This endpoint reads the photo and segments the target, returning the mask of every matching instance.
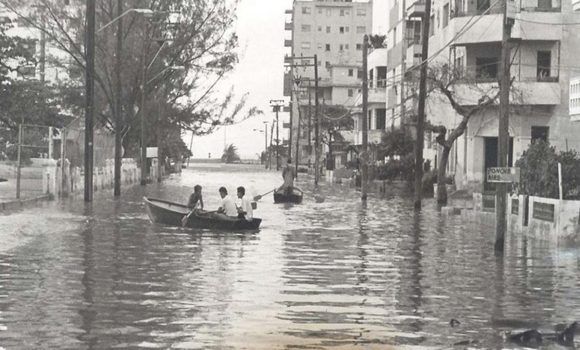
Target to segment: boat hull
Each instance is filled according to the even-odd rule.
[[[255,230],[259,228],[262,220],[258,218],[254,218],[251,222],[244,219],[226,217],[220,214],[208,213],[203,214],[194,214],[190,215],[185,226],[189,228],[225,230]],[[182,218],[191,211],[184,205],[163,200],[144,197],[147,212],[150,219],[153,223],[170,226],[182,226]]]
[[[299,204],[302,202],[303,196],[303,192],[297,188],[294,188],[291,194],[286,194],[282,192],[275,191],[274,194],[274,203],[290,203]]]

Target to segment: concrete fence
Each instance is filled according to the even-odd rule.
[[[567,243],[580,242],[580,201],[574,200],[560,200],[556,199],[521,195],[513,195],[508,197],[508,209],[507,213],[508,219],[508,228],[514,232],[519,232],[531,237],[548,240],[557,240],[563,243]]]
[[[59,163],[53,166],[49,166],[44,169],[42,184],[42,189],[44,194],[62,197],[71,194],[81,193],[84,189],[84,171],[79,167],[70,167],[68,160],[64,160],[64,167]],[[98,167],[94,169],[93,176],[93,187],[95,191],[112,188],[114,184],[114,160],[108,159],[104,167]],[[125,157],[122,161],[121,172],[121,185],[127,185],[139,183],[140,179],[141,170],[134,159]],[[156,166],[154,171],[152,168],[152,175],[158,176]]]

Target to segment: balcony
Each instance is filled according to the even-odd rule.
[[[539,81],[526,80],[514,82],[510,96],[510,104],[515,105],[557,105],[561,103],[561,88],[559,82],[549,81]],[[454,89],[457,96],[457,100],[461,101],[462,105],[469,106],[477,105],[479,99],[485,94],[489,96],[495,94],[498,89],[498,82],[479,82],[475,84],[456,84]],[[553,77],[549,79],[555,80]]]
[[[371,104],[381,104],[384,106],[386,102],[387,95],[386,91],[386,87],[381,87],[377,86],[376,88],[370,88],[368,91],[368,103]],[[383,85],[385,84],[380,84],[380,80],[377,85]]]
[[[455,40],[455,45],[459,46],[463,46],[471,44],[477,44],[489,42],[501,42],[502,36],[502,20],[503,16],[500,14],[491,14],[482,17],[470,16],[472,17],[457,16],[450,21],[449,28],[449,36],[453,37],[458,34],[460,30],[464,30],[465,26],[470,26],[470,30],[467,31]]]
[[[551,0],[520,0],[520,6],[521,11],[532,12],[561,12],[561,4],[559,1]]]
[[[286,39],[284,41],[284,47],[292,47],[292,40]]]
[[[426,4],[424,0],[420,0],[414,2],[407,7],[407,15],[409,18],[414,17],[421,17],[424,15],[425,11],[425,4]]]
[[[562,23],[562,13],[546,12],[525,12],[523,11],[516,14],[516,20],[512,29],[512,38],[524,40],[549,41],[563,41],[562,27],[557,25],[551,25],[539,24],[542,23],[553,23],[555,24]],[[532,23],[534,22],[541,22],[539,23]]]
[[[292,31],[293,29],[293,23],[291,22],[285,22],[285,24],[284,29],[287,30]]]

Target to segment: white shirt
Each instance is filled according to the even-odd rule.
[[[241,210],[246,213],[245,216],[244,216],[247,221],[251,221],[253,218],[253,211],[251,203],[251,201],[245,197],[242,197],[240,201],[241,201],[240,206]]]
[[[238,214],[235,203],[229,195],[226,195],[222,200],[221,206],[220,206],[224,211],[225,215],[235,217],[239,216],[238,215]]]

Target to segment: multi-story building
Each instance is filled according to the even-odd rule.
[[[286,60],[299,66],[291,68],[286,77],[285,95],[289,95],[294,90],[292,98],[293,106],[291,115],[292,135],[291,139],[296,140],[296,136],[300,133],[300,162],[305,163],[314,156],[312,150],[314,103],[314,62],[312,58],[316,54],[319,82],[319,105],[339,105],[349,108],[354,105],[360,89],[362,60],[362,36],[370,32],[372,21],[372,1],[356,2],[349,0],[294,0],[292,10],[286,11],[291,17],[284,27],[291,32],[291,39],[285,39],[285,46],[290,47],[293,60]],[[292,155],[296,154],[296,142],[292,143]],[[301,118],[301,131],[298,131],[299,118]],[[310,123],[306,120],[310,114]],[[303,93],[295,93],[301,89]],[[299,59],[302,55],[306,59]],[[319,113],[323,113],[322,106]]]
[[[569,104],[570,70],[580,52],[580,37],[573,32],[577,29],[564,23],[579,22],[580,15],[573,12],[572,3],[555,0],[520,0],[510,14],[514,19],[511,34],[512,45],[510,74],[513,80],[510,102],[510,140],[509,163],[513,164],[534,139],[544,139],[560,149],[573,148],[580,150],[580,123],[572,123]],[[430,67],[451,68],[462,73],[461,78],[453,84],[452,91],[459,105],[473,107],[484,94],[491,96],[497,91],[502,35],[502,20],[501,1],[434,0],[430,17],[429,48]],[[403,115],[403,124],[407,118],[411,126],[416,110],[413,96],[416,92],[417,69],[409,70],[420,63],[421,19],[426,7],[423,0],[412,2],[400,0],[393,2],[389,14],[387,81],[395,83],[387,91],[387,116]],[[448,173],[454,175],[458,187],[481,191],[488,187],[484,176],[486,169],[497,165],[498,105],[496,104],[477,113],[470,118],[466,132],[455,142],[448,164]],[[451,131],[462,120],[444,97],[431,92],[427,98],[426,117],[433,124],[443,124]],[[436,166],[438,147],[431,134],[426,133],[426,156]],[[406,88],[394,90],[402,83]]]

